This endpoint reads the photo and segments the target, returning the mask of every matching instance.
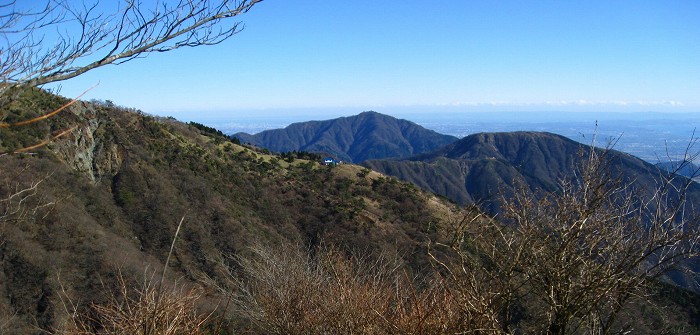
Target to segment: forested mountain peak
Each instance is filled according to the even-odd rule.
[[[233,135],[243,142],[253,144],[277,152],[302,151],[319,152],[332,155],[343,161],[352,162],[361,162],[368,159],[399,157],[406,157],[430,151],[457,140],[454,136],[443,135],[406,120],[396,118],[372,111],[367,111],[354,116],[342,117],[329,120],[294,123],[283,129],[267,130],[254,135],[239,133]]]
[[[519,184],[532,190],[551,191],[557,189],[562,181],[573,178],[577,167],[585,161],[592,147],[553,133],[521,131],[519,132],[487,133],[473,134],[432,152],[403,159],[369,160],[363,163],[366,167],[412,182],[421,187],[447,197],[461,204],[480,203],[495,212],[502,196],[513,193]],[[611,161],[610,168],[616,170],[624,180],[636,180],[639,188],[654,189],[653,185],[662,172],[653,165],[626,153],[610,150]],[[692,185],[693,193],[700,194],[699,185]]]

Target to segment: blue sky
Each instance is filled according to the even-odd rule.
[[[220,45],[156,54],[121,65],[102,68],[61,84],[61,95],[75,96],[99,82],[85,98],[110,99],[116,103],[160,115],[194,115],[219,117],[270,112],[310,113],[317,110],[378,111],[416,108],[422,110],[517,111],[521,110],[586,111],[700,111],[700,1],[409,1],[405,0],[305,1],[265,0],[240,19],[247,25],[244,31]]]

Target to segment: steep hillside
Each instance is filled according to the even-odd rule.
[[[398,157],[406,157],[431,151],[455,141],[456,137],[441,134],[424,128],[412,122],[395,118],[375,112],[364,112],[358,115],[323,121],[312,121],[292,124],[284,129],[268,130],[254,135],[239,133],[233,135],[245,143],[249,143],[278,152],[303,151],[327,153],[347,162],[361,162],[365,160]]]
[[[476,204],[492,215],[502,215],[504,200],[511,198],[523,188],[529,191],[529,198],[537,198],[545,192],[559,192],[562,182],[580,178],[580,167],[588,158],[591,150],[598,150],[602,154],[603,150],[584,145],[555,134],[532,132],[512,132],[508,133],[484,133],[472,135],[431,153],[398,160],[370,160],[363,163],[367,167],[412,183],[450,199],[461,205]],[[629,185],[625,192],[638,194],[645,203],[653,198],[659,184],[667,173],[644,161],[625,153],[611,150],[607,152],[605,172],[620,180],[622,185]],[[686,194],[687,200],[686,214],[698,213],[700,201],[700,184],[691,182]],[[680,286],[700,292],[696,276],[672,272],[667,278]],[[675,187],[671,189],[670,198],[676,197],[674,189],[680,189],[685,177],[674,178]],[[688,265],[697,273],[700,269],[696,261]]]
[[[454,234],[471,215],[483,219],[482,213],[455,206],[410,184],[349,163],[329,168],[301,156],[265,154],[254,147],[237,145],[213,129],[145,115],[137,110],[79,102],[53,117],[24,126],[0,127],[0,153],[27,148],[75,126],[69,134],[19,154],[0,154],[0,334],[46,334],[45,330],[61,329],[75,313],[85,315],[88,325],[96,325],[95,313],[119,290],[123,278],[128,292],[116,298],[118,304],[158,281],[168,258],[166,284],[201,288],[205,296],[192,308],[205,315],[213,310],[211,334],[268,333],[236,303],[250,291],[224,291],[241,279],[252,280],[247,288],[259,290],[272,282],[272,296],[264,295],[256,303],[267,303],[298,327],[298,332],[280,330],[276,333],[315,333],[308,323],[338,322],[334,326],[352,327],[367,321],[371,326],[362,331],[316,331],[322,333],[401,334],[411,332],[434,333],[450,324],[457,333],[481,328],[468,322],[473,299],[487,298],[497,304],[481,311],[497,320],[504,315],[497,303],[504,292],[487,290],[494,283],[468,272],[466,277],[447,275],[444,266],[466,261],[449,248],[455,245]],[[677,289],[664,287],[670,294],[649,293],[659,307],[645,299],[633,302],[620,316],[615,329],[631,326],[638,332],[652,334],[675,328],[682,334],[698,330],[698,296]],[[479,160],[468,149],[477,146],[487,161],[499,161],[508,172],[508,159],[518,159],[523,163],[543,160],[569,145],[531,151],[531,146],[486,135],[463,148],[461,141],[423,159],[459,163],[461,157]],[[0,114],[0,123],[18,123],[56,109],[67,101],[37,90],[29,92]],[[503,323],[536,333],[547,320],[540,298],[530,293],[517,297],[516,316],[506,318]],[[248,277],[231,277],[252,271],[236,257],[249,256],[260,242],[275,246],[297,245],[301,253],[282,248],[276,257],[264,258],[257,283]],[[487,252],[463,245],[481,263],[461,264],[482,269],[494,268]],[[533,180],[543,179],[573,163],[562,163],[555,168],[534,171]],[[332,245],[341,251],[322,254],[318,245]],[[500,180],[500,175],[485,168],[483,175]],[[455,173],[448,164],[443,173]],[[456,174],[454,184],[466,177]],[[539,143],[543,149],[551,139]]]
[[[160,271],[167,257],[179,220],[184,219],[170,263],[170,276],[186,283],[196,282],[205,275],[216,279],[226,272],[222,260],[259,241],[285,241],[312,246],[322,241],[368,252],[381,250],[401,254],[417,270],[428,267],[425,243],[431,235],[427,222],[439,223],[452,213],[450,207],[414,187],[352,165],[327,168],[314,161],[267,155],[231,142],[224,136],[206,133],[172,119],[152,117],[133,110],[79,102],[54,117],[24,127],[0,128],[0,152],[31,146],[64,129],[77,127],[72,133],[27,153],[0,155],[0,321],[0,333],[11,330],[23,334],[60,325],[68,317],[64,304],[68,298],[82,310],[105,300],[105,284],[110,288],[117,273],[121,271],[137,281],[148,271]],[[34,91],[13,104],[11,111],[3,115],[4,122],[16,122],[49,112],[67,100]],[[4,198],[24,189],[29,191],[12,198]]]
[[[540,190],[550,191],[555,190],[564,178],[573,178],[576,166],[584,159],[592,148],[561,136],[549,133],[527,132],[512,132],[510,133],[484,133],[471,135],[433,152],[404,159],[388,160],[370,160],[362,163],[371,169],[409,181],[423,188],[444,196],[460,204],[478,203],[495,213],[502,195],[512,194],[517,185],[524,185],[533,191]],[[612,151],[611,168],[625,180],[635,180],[636,187],[653,191],[661,171],[654,166],[625,153]],[[700,187],[693,185],[691,192],[695,198],[700,195]]]

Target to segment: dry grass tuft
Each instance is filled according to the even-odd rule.
[[[158,282],[151,277],[145,280],[140,288],[135,288],[125,280],[124,276],[119,272],[117,277],[118,287],[117,291],[109,296],[107,303],[91,305],[87,312],[78,313],[72,304],[65,310],[71,310],[71,318],[67,328],[54,334],[61,335],[116,334],[132,335],[207,334],[204,325],[208,321],[209,315],[197,313],[197,304],[203,295],[203,290],[199,288],[186,289],[177,285],[171,288],[165,288],[159,287]]]

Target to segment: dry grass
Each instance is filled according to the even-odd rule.
[[[194,335],[207,333],[204,326],[210,315],[197,313],[197,304],[203,295],[203,290],[199,288],[186,288],[176,285],[170,288],[162,288],[152,276],[146,278],[140,288],[136,288],[125,279],[119,271],[117,278],[117,291],[109,294],[108,301],[103,304],[94,304],[85,312],[77,312],[77,307],[64,297],[64,306],[71,315],[68,325],[53,334],[62,335],[113,334],[163,335],[188,334]]]
[[[166,335],[187,334],[192,335],[209,334],[204,325],[212,314],[203,314],[198,312],[197,307],[199,300],[203,298],[204,292],[200,287],[188,288],[176,284],[169,288],[164,285],[165,274],[180,230],[184,221],[184,215],[179,223],[163,270],[158,280],[155,279],[155,270],[145,277],[140,287],[129,282],[119,270],[116,274],[116,289],[107,291],[108,301],[103,304],[92,304],[87,312],[78,313],[77,309],[63,289],[62,301],[65,309],[71,316],[69,324],[61,331],[55,334],[68,335],[98,334],[131,335]]]
[[[253,325],[253,332],[272,334],[328,333],[339,334],[443,334],[475,331],[485,328],[480,316],[465,310],[460,297],[452,295],[452,289],[439,279],[431,281],[417,281],[409,275],[404,266],[394,259],[380,256],[375,258],[348,255],[333,248],[321,248],[312,252],[290,245],[253,247],[251,255],[237,259],[245,274],[234,280],[233,296],[239,313]]]

